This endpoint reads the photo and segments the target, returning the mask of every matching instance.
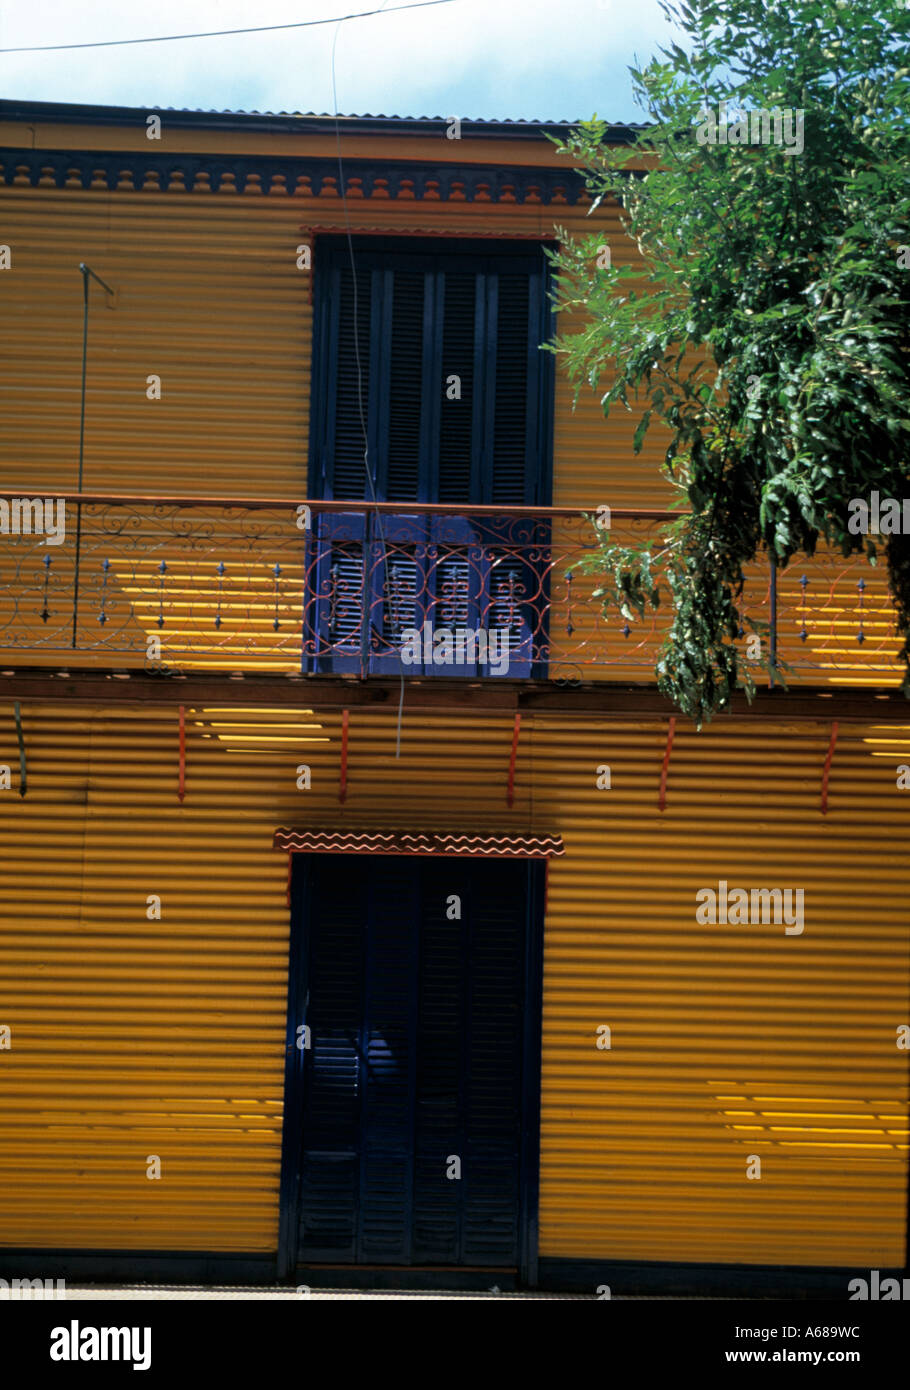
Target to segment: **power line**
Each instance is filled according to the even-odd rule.
[[[6,48],[0,49],[0,53],[19,53],[57,51],[150,43],[267,32],[341,23],[366,17],[440,5],[454,2],[454,0],[414,0],[414,3],[403,4],[387,9],[383,6],[378,9],[329,18],[276,25],[218,31],[210,31],[197,33],[83,43]]]
[[[364,408],[363,383],[359,337],[357,273],[343,167],[340,126],[338,112],[335,57],[340,25],[335,28],[331,53],[331,77],[340,192],[344,213],[353,292],[353,336],[357,374],[357,388],[359,415],[364,450],[363,457],[366,479],[372,499],[377,530],[382,550],[386,601],[391,604],[393,590],[390,579],[388,551],[369,458],[369,441]],[[399,678],[400,686],[396,739],[396,760],[400,758],[404,694],[405,690],[403,669],[400,662]],[[364,605],[363,626],[363,638],[372,619]],[[385,11],[387,0],[383,0],[381,11]],[[366,583],[364,583],[364,597],[366,600]]]

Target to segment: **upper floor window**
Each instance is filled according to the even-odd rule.
[[[548,523],[519,516],[523,507],[549,505],[551,495],[552,355],[540,349],[551,330],[546,258],[539,244],[418,239],[377,244],[378,238],[354,238],[353,263],[347,238],[324,237],[317,242],[313,372],[311,390],[310,494],[313,498],[402,504],[381,516],[367,507],[317,515],[308,556],[308,594],[303,650],[313,670],[390,673],[401,669],[401,648],[415,630],[475,631],[488,637],[440,668],[421,658],[412,674],[496,674],[504,669],[483,656],[508,641],[510,675],[539,674],[545,648]],[[422,504],[448,504],[444,514],[421,511]],[[479,505],[496,511],[471,514]]]
[[[550,306],[546,290],[547,263],[540,245],[427,239],[377,244],[377,238],[354,238],[354,272],[347,238],[328,237],[317,240],[310,494],[337,499],[371,497],[364,466],[364,427],[376,497],[383,501],[494,504],[502,507],[549,504],[552,356],[539,348],[550,334]]]

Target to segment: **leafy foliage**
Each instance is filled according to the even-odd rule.
[[[580,391],[586,383],[600,393],[604,410],[643,408],[633,445],[638,453],[647,429],[659,420],[673,433],[663,466],[690,510],[664,527],[655,547],[615,547],[603,535],[593,565],[603,577],[602,597],[632,616],[660,603],[665,584],[675,617],[656,670],[660,688],[700,725],[727,705],[737,684],[751,685],[739,651],[743,567],[763,551],[779,567],[797,553],[812,554],[820,537],[846,554],[863,550],[875,561],[876,540],[848,530],[849,502],[878,489],[883,497],[902,497],[910,470],[910,83],[910,8],[899,0],[695,0],[661,5],[685,37],[631,77],[650,122],[631,147],[606,146],[607,123],[595,117],[557,144],[585,173],[595,203],[618,198],[624,228],[640,250],[641,264],[597,267],[602,233],[564,242],[556,260],[558,308],[584,311],[584,325],[555,343]],[[725,101],[727,123],[749,111],[794,112],[777,143],[700,143],[695,132]],[[906,664],[910,662],[910,540],[888,537],[887,558]],[[800,142],[795,112],[804,112]]]

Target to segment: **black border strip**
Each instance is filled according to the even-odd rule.
[[[597,1288],[609,1285],[612,1300],[639,1297],[851,1302],[847,1285],[856,1278],[869,1278],[870,1268],[729,1265],[587,1260],[545,1256],[539,1258],[537,1283],[515,1280],[513,1271],[490,1269],[348,1266],[299,1266],[294,1279],[325,1288],[371,1288],[486,1289],[495,1283],[504,1291],[517,1286],[598,1297]],[[119,1284],[153,1283],[290,1286],[289,1274],[279,1275],[274,1257],[240,1253],[58,1250],[0,1250],[0,1278],[65,1278],[73,1282],[108,1281]],[[879,1278],[907,1279],[908,1268],[880,1268]]]
[[[171,1281],[193,1284],[220,1283],[274,1283],[277,1279],[275,1255],[254,1255],[238,1253],[79,1250],[14,1249],[0,1251],[0,1278],[65,1278],[72,1281],[107,1280],[125,1284],[140,1282]]]
[[[605,1260],[540,1257],[538,1287],[543,1290],[585,1293],[596,1298],[598,1286],[608,1285],[611,1298],[645,1297],[718,1298],[850,1301],[848,1286],[851,1280],[870,1277],[870,1267],[840,1267],[751,1265],[704,1263],[624,1262]],[[880,1279],[907,1277],[908,1269],[880,1268]]]

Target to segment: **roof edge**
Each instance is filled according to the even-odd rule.
[[[168,122],[176,128],[234,130],[248,129],[287,134],[316,134],[335,130],[336,117],[331,115],[242,112],[212,112],[151,106],[114,106],[0,99],[0,119],[24,123],[36,121],[107,126],[143,123],[150,113],[167,114]],[[579,122],[547,121],[493,121],[461,118],[462,135],[481,139],[542,140],[549,134],[565,137]],[[438,137],[444,134],[452,117],[349,116],[341,115],[336,118],[343,131],[360,134],[394,133]],[[607,127],[606,138],[610,143],[627,144],[634,140],[641,125],[618,123]]]

